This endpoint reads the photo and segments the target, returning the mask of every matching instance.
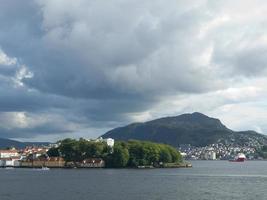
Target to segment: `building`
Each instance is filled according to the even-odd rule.
[[[181,155],[184,159],[187,155],[188,154],[184,152],[180,152]]]
[[[214,151],[208,151],[204,152],[204,154],[203,159],[208,160],[216,160],[216,152]]]
[[[49,149],[50,148],[36,147],[27,147],[22,151],[22,155],[25,156],[29,156],[30,154],[33,158],[34,159],[35,159],[44,154],[46,154],[46,153]]]
[[[18,151],[14,149],[10,150],[0,150],[0,158],[5,158],[18,157],[19,155]]]
[[[13,149],[9,150],[0,150],[0,167],[15,167],[19,166],[20,155],[19,154],[17,150]]]
[[[90,140],[90,139],[87,141],[101,142],[105,142],[109,147],[113,148],[114,144],[115,144],[115,140],[111,138],[107,138],[103,139],[104,138],[100,137],[95,140]]]
[[[46,160],[45,165],[46,167],[55,168],[64,167],[65,165],[65,160],[61,157],[49,157],[47,161]]]
[[[105,163],[103,159],[99,158],[89,158],[91,159],[86,159],[81,162],[79,167],[84,168],[101,168],[105,167]]]
[[[111,138],[107,138],[102,140],[105,141],[109,147],[113,148],[115,141],[115,140]]]
[[[1,158],[0,161],[0,167],[18,167],[20,166],[20,162],[18,161],[20,161],[20,157],[12,157],[8,158]]]
[[[46,158],[41,157],[31,160],[25,160],[20,162],[20,166],[23,167],[30,167],[39,168],[43,167],[56,168],[60,168],[65,167],[65,160],[63,158],[59,157],[52,157]]]
[[[41,149],[39,150],[38,150],[32,153],[33,159],[36,159],[41,156],[46,154],[48,150],[46,149]]]

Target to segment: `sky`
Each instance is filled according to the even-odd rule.
[[[263,0],[171,0],[167,1],[163,0],[74,0],[0,0],[0,137],[17,139],[23,141],[55,141],[67,137],[80,138],[95,138],[113,128],[133,122],[142,122],[161,117],[179,115],[184,113],[201,112],[209,116],[218,118],[228,127],[234,130],[254,130],[267,135],[267,1]]]

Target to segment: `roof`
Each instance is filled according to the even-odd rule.
[[[0,150],[0,153],[18,153],[18,150]]]
[[[84,164],[89,163],[94,163],[98,164],[104,161],[103,159],[99,158],[88,158],[90,159],[86,159],[82,161]]]
[[[49,161],[63,161],[65,160],[61,157],[51,157],[50,156]]]
[[[10,160],[8,161],[15,160],[19,160],[21,158],[19,157],[9,157],[7,158],[0,158],[0,160]]]
[[[50,162],[55,161],[63,161],[65,160],[61,157],[52,157],[48,158],[44,157],[39,157],[33,160],[36,161],[43,161],[47,162],[52,161]]]

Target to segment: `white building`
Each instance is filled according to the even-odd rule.
[[[216,152],[214,151],[206,151],[204,154],[204,159],[207,160],[216,160]]]
[[[115,140],[111,138],[106,138],[108,139],[103,139],[103,141],[105,141],[109,147],[113,148],[115,141]]]
[[[0,167],[16,167],[20,166],[20,161],[19,163],[20,157],[11,157],[9,158],[1,158],[0,161]]]
[[[114,144],[115,144],[115,140],[111,138],[108,138],[104,139],[101,137],[95,140],[92,141],[99,142],[105,142],[109,147],[113,148]],[[91,141],[93,140],[88,140]]]
[[[17,150],[0,150],[0,158],[5,158],[18,157],[19,155],[19,154]]]
[[[180,152],[180,153],[182,157],[186,157],[187,155],[188,154],[184,152]]]

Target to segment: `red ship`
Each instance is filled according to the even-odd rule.
[[[246,160],[246,156],[242,153],[240,153],[233,159],[228,161],[233,162],[244,162]]]

